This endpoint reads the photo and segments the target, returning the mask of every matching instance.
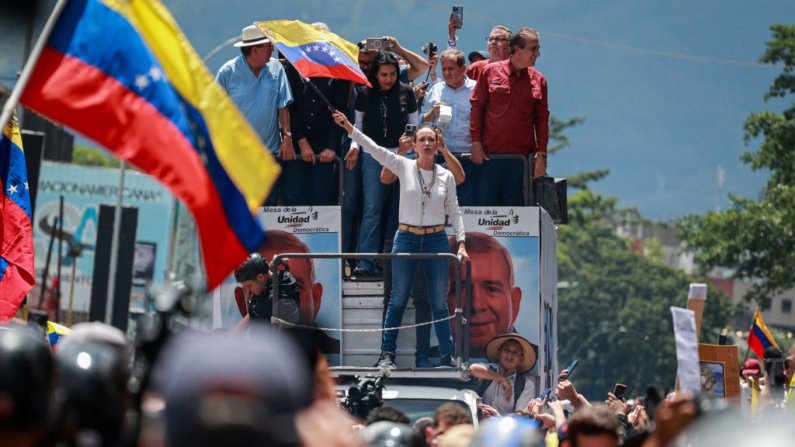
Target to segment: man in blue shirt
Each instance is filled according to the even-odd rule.
[[[289,105],[293,100],[291,90],[284,69],[277,59],[271,59],[273,45],[255,24],[244,28],[242,34],[243,40],[234,45],[241,49],[242,55],[225,63],[217,73],[216,80],[224,89],[260,137],[265,145],[276,155],[283,167],[282,175],[266,201],[264,206],[275,206],[281,188],[290,188],[290,182],[302,181],[296,176],[291,176],[285,166],[285,161],[295,160],[290,123]]]
[[[472,141],[470,129],[471,94],[477,83],[466,76],[465,55],[460,50],[449,49],[441,53],[439,60],[442,67],[442,73],[444,81],[433,85],[428,92],[420,114],[422,122],[433,122],[439,126],[443,133],[445,143],[452,153],[456,154],[469,153],[472,147]],[[474,205],[475,182],[476,177],[475,166],[470,159],[461,159],[461,164],[465,174],[465,181],[457,187],[459,205],[464,206]],[[450,107],[452,112],[449,122],[445,123],[447,117],[440,122],[440,113],[442,105]]]

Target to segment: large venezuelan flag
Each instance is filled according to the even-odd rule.
[[[157,0],[72,0],[66,5],[21,97],[22,103],[70,127],[101,144],[118,156],[158,179],[191,211],[197,224],[205,265],[208,288],[213,289],[252,252],[256,251],[264,239],[264,231],[253,214],[267,196],[279,173],[279,166],[248,123],[207,70],[164,6]]]
[[[35,283],[33,237],[30,198],[26,167],[20,131],[15,112],[0,136],[0,222],[0,289],[0,323],[8,323],[13,317],[22,303],[26,295]]]
[[[358,47],[333,33],[327,32],[299,21],[278,20],[257,23],[283,56],[290,61],[297,70],[305,77],[323,77],[350,80],[370,86],[366,76],[358,66]]]
[[[752,349],[759,359],[764,359],[764,353],[765,349],[772,346],[778,348],[777,344],[764,323],[761,316],[759,308],[757,308],[754,320],[748,335],[747,342],[748,346]]]

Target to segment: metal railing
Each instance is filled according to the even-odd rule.
[[[532,197],[532,189],[530,185],[532,181],[532,177],[530,173],[530,168],[531,164],[527,156],[516,153],[490,153],[486,155],[491,159],[511,159],[521,161],[523,165],[523,190],[524,206],[533,206]],[[471,153],[451,153],[457,158],[461,160],[471,160]]]
[[[469,348],[470,336],[468,323],[471,313],[471,261],[460,256],[449,253],[369,253],[284,253],[274,256],[271,264],[274,274],[279,265],[284,264],[283,259],[372,259],[447,259],[455,261],[455,288],[456,298],[455,321],[457,335],[455,349],[458,366],[468,365],[469,359]],[[273,280],[273,293],[272,316],[278,315],[278,280]],[[462,307],[461,283],[462,277],[462,266],[465,262],[466,266],[466,275],[464,284],[465,298],[465,306]]]

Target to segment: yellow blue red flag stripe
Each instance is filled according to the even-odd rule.
[[[71,329],[65,326],[47,320],[47,333],[48,339],[51,349],[55,349],[58,344],[63,336],[67,336],[73,333]]]
[[[11,320],[24,300],[26,295],[35,283],[33,235],[29,189],[25,159],[20,131],[16,112],[5,126],[0,138],[0,230],[3,234],[0,238],[0,323],[6,323]]]
[[[327,32],[299,21],[278,20],[256,23],[283,56],[288,59],[299,72],[305,77],[323,77],[350,80],[363,84],[370,85],[365,74],[361,70],[358,65],[358,47],[333,33]]]
[[[773,337],[764,323],[761,316],[759,309],[757,309],[753,323],[747,339],[747,344],[760,359],[764,359],[764,351],[769,347],[778,347]]]
[[[22,103],[82,133],[165,184],[191,210],[197,225],[204,259],[208,288],[213,289],[251,252],[256,251],[264,239],[264,231],[253,214],[267,196],[279,173],[279,166],[248,123],[207,70],[164,6],[157,0],[71,0],[65,7],[37,63],[21,98]]]

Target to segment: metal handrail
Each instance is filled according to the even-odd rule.
[[[486,155],[491,159],[513,159],[521,161],[523,165],[523,190],[524,206],[533,206],[532,197],[532,191],[529,185],[531,180],[530,169],[530,162],[527,156],[516,153],[490,153]],[[457,158],[462,160],[467,159],[471,160],[471,153],[450,153]]]
[[[462,309],[461,290],[461,269],[464,262],[464,257],[450,253],[333,253],[284,253],[275,255],[271,263],[271,270],[275,275],[277,266],[284,263],[283,259],[388,259],[449,259],[455,261],[456,271],[456,283],[455,287],[456,295],[456,309]],[[456,330],[458,335],[455,348],[458,364],[463,367],[469,364],[469,328],[464,332],[464,321],[469,321],[471,310],[471,260],[466,259],[465,301],[464,314],[456,313]],[[278,315],[278,280],[273,280],[273,291],[272,316]]]

